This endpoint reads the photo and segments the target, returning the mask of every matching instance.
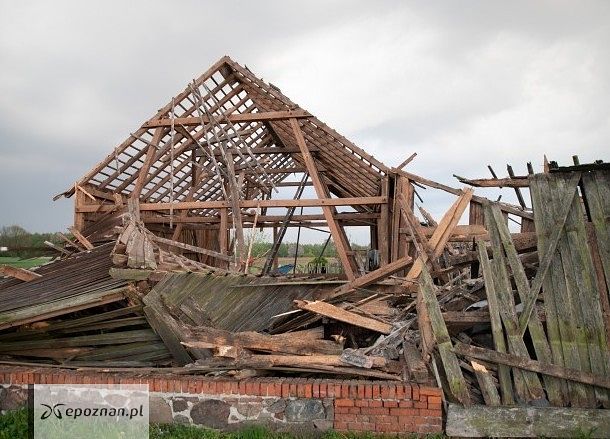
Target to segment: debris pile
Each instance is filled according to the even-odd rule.
[[[241,377],[265,375],[341,376],[440,384],[447,401],[462,404],[609,407],[610,367],[610,311],[608,285],[610,278],[610,167],[604,162],[566,167],[546,163],[544,173],[516,176],[509,166],[507,178],[477,179],[457,178],[467,186],[459,190],[403,170],[415,154],[397,168],[388,168],[289,100],[277,89],[226,57],[186,88],[63,195],[75,197],[75,225],[57,260],[32,271],[5,269],[0,284],[0,359],[1,363],[112,370],[134,368]],[[276,272],[278,248],[289,227],[327,228],[343,268],[342,274],[283,275]],[[252,247],[243,231],[273,228],[274,243],[259,275],[248,274]],[[370,264],[363,264],[350,247],[344,227],[369,227],[371,238]],[[439,190],[454,195],[454,202],[437,221],[421,206],[423,190]],[[477,196],[469,186],[514,188],[519,206]],[[276,194],[292,188],[297,191],[292,198],[274,198]],[[303,208],[317,208],[319,213],[303,213]],[[459,222],[468,210],[468,225]],[[316,196],[304,197],[311,186]]]

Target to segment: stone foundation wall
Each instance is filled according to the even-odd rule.
[[[442,433],[441,389],[432,387],[386,381],[366,381],[287,378],[258,378],[239,381],[196,376],[150,374],[74,372],[70,370],[44,368],[0,368],[0,410],[9,410],[26,404],[26,384],[149,384],[151,422],[194,424],[222,430],[231,430],[247,424],[263,424],[278,430],[306,431],[334,429],[341,431],[365,431],[406,434]]]

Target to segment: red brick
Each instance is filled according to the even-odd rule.
[[[384,415],[389,414],[390,409],[389,408],[379,407],[362,407],[361,409],[361,413],[367,415]]]
[[[428,402],[428,409],[433,410],[441,410],[442,408],[442,406],[439,402],[438,404],[434,403],[435,404]]]
[[[358,398],[365,398],[365,391],[366,385],[364,384],[358,384],[357,389],[357,394]]]
[[[365,398],[370,399],[372,399],[373,396],[372,385],[368,384],[366,385],[365,386]]]
[[[357,417],[358,422],[369,422],[371,418],[370,416],[359,414]]]
[[[349,413],[356,414],[360,414],[361,412],[361,408],[359,407],[348,407],[349,411]]]
[[[335,414],[342,414],[349,413],[349,409],[352,407],[340,406],[335,406],[334,409]]]
[[[289,384],[287,383],[282,383],[281,388],[281,395],[284,399],[285,398],[289,396]]]
[[[389,386],[385,385],[382,385],[381,388],[381,398],[384,399],[389,399],[390,395],[389,397],[390,390]]]
[[[289,388],[289,396],[296,397],[297,395],[297,384],[293,382],[294,383],[290,383]]]
[[[429,406],[427,406],[427,402],[416,401],[415,400],[414,405],[415,408],[425,409]]]
[[[360,422],[360,421],[356,423],[348,423],[348,430],[353,431],[374,431],[375,429],[375,425],[374,423],[366,422]]]
[[[386,407],[398,407],[398,401],[392,400],[384,400],[383,402],[383,406]]]
[[[427,402],[427,395],[424,395],[420,393],[420,396],[419,401],[422,402]]]
[[[350,388],[349,384],[345,383],[341,385],[341,391],[340,396],[343,398],[353,398],[353,396],[350,396]]]
[[[320,385],[317,381],[313,383],[312,388],[312,397],[315,398],[319,398],[320,396]]]
[[[409,417],[419,416],[420,412],[418,409],[406,408],[392,408],[390,409],[390,413],[391,415],[400,416],[411,416]]]
[[[442,395],[441,391],[442,392],[440,388],[424,386],[423,386],[419,388],[420,394],[424,394],[430,396],[436,396],[441,397]]]
[[[404,401],[399,401],[399,407],[404,408],[412,408],[414,403],[413,401],[407,400],[402,400]]]
[[[419,393],[420,389],[418,385],[413,385],[412,388],[412,399],[415,400],[419,400]]]
[[[354,406],[354,400],[348,399],[335,399],[335,406],[338,407],[350,407]]]
[[[413,427],[415,426],[414,417],[410,416],[398,416],[399,424],[400,425],[404,427]]]
[[[369,401],[365,399],[358,399],[354,401],[355,405],[359,407],[368,407],[369,405]]]
[[[421,416],[432,417],[441,417],[442,415],[442,410],[439,409],[437,410],[423,409],[420,411],[421,415]]]
[[[320,388],[319,393],[319,397],[322,398],[326,398],[327,396],[327,383],[323,383],[322,381],[319,386]]]
[[[381,397],[381,393],[380,386],[376,384],[372,386],[372,397],[375,399],[377,399]]]
[[[368,406],[371,407],[381,407],[383,406],[383,402],[380,400],[371,400],[368,402]]]
[[[346,430],[348,429],[348,425],[347,422],[339,421],[335,420],[334,423],[334,429],[337,430]]]
[[[335,420],[337,420],[347,422],[352,422],[357,421],[357,415],[355,414],[339,414],[337,415],[339,416],[335,415]]]
[[[252,381],[248,381],[247,383],[246,381],[246,394],[255,396],[259,394],[260,383]]]
[[[310,383],[303,385],[304,389],[304,397],[307,398],[312,398],[313,396],[313,385]]]
[[[428,396],[428,398],[427,398],[429,405],[430,403],[435,404],[439,404],[442,402],[442,398],[439,396]]]

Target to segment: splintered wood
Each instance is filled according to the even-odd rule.
[[[495,436],[566,435],[565,425],[546,422],[540,430],[510,423],[511,410],[537,417],[546,406],[552,418],[575,409],[588,413],[599,407],[610,408],[610,229],[610,165],[602,162],[564,167],[545,159],[543,173],[535,175],[530,162],[525,175],[507,164],[504,177],[488,166],[492,178],[456,178],[467,187],[457,188],[408,172],[415,153],[395,168],[383,164],[230,58],[223,57],[145,122],[62,195],[75,197],[74,226],[58,237],[62,244],[45,243],[58,259],[33,271],[0,265],[0,360],[58,367],[180,367],[181,373],[239,376],[269,375],[334,376],[413,381],[442,387],[445,407],[449,409],[448,431]],[[329,263],[299,266],[298,254],[292,266],[278,267],[278,254],[290,227],[322,230],[329,237],[318,259]],[[475,194],[473,188],[504,188],[519,204],[496,201]],[[254,232],[273,229],[273,241],[267,253],[254,255]],[[348,239],[353,227],[366,231],[370,244],[363,250]],[[593,414],[591,424],[581,424],[607,431],[610,427]],[[501,421],[495,430],[484,424],[496,414]],[[446,204],[425,205],[428,200],[447,199]]]

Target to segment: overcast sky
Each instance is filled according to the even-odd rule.
[[[600,159],[607,161],[610,141],[610,1],[451,1],[441,2],[375,1],[258,1],[254,2],[154,1],[0,1],[0,226],[17,223],[32,231],[63,231],[72,221],[72,200],[52,202],[50,197],[66,189],[189,82],[225,54],[281,88],[287,96],[388,165],[397,165],[413,152],[419,154],[408,170],[456,186],[452,173],[474,178],[488,176],[486,165],[491,164],[503,176],[508,162],[518,174],[525,174],[528,160],[540,171],[544,155],[568,165],[574,153],[584,162]],[[439,217],[451,201],[426,190],[422,195],[434,215]],[[509,189],[504,189],[504,200],[514,199]]]

